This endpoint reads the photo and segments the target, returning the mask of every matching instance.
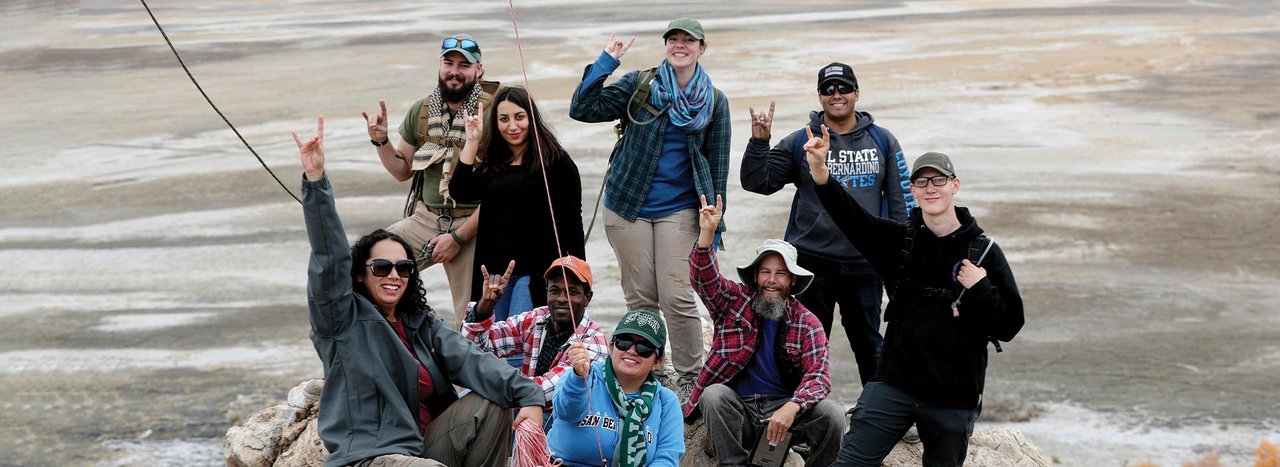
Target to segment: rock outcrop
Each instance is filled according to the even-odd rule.
[[[316,433],[316,411],[320,392],[323,386],[323,380],[311,380],[302,383],[290,390],[285,401],[263,410],[243,423],[228,430],[223,442],[227,465],[237,467],[261,467],[276,466],[299,467],[321,467],[328,454]],[[1008,427],[998,427],[972,435],[965,465],[992,467],[1045,467],[1049,465],[1042,453],[1021,433]],[[701,419],[685,427],[686,454],[679,464],[683,467],[700,467],[717,465]],[[918,466],[922,464],[923,445],[900,442],[883,462],[885,466]],[[783,466],[798,467],[803,465],[803,459],[793,451]]]

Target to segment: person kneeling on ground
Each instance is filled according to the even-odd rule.
[[[415,467],[448,466],[505,466],[513,428],[525,419],[541,424],[543,396],[538,385],[488,354],[450,328],[427,306],[411,244],[382,228],[361,238],[350,250],[324,167],[323,117],[319,117],[317,133],[305,142],[294,132],[305,174],[302,189],[303,214],[312,251],[308,271],[308,302],[313,344],[324,366],[324,388],[319,401],[317,429],[328,453],[325,467],[381,465]],[[473,390],[459,400],[453,384]],[[521,407],[513,422],[511,408]]]
[[[797,249],[783,240],[767,239],[757,250],[756,260],[737,269],[743,284],[722,277],[711,242],[722,213],[720,199],[711,207],[703,199],[700,214],[700,235],[690,255],[691,282],[713,319],[715,330],[710,356],[696,383],[684,412],[688,418],[697,409],[706,417],[707,434],[721,465],[748,465],[749,451],[763,435],[772,446],[781,442],[788,431],[794,432],[793,442],[809,444],[807,466],[826,466],[834,460],[844,428],[844,410],[838,403],[826,399],[830,391],[828,344],[821,322],[794,297],[812,283],[813,275],[796,264]]]
[[[821,139],[811,135],[805,147],[817,195],[837,226],[878,271],[892,290],[885,314],[888,325],[876,375],[864,388],[851,415],[851,425],[834,466],[878,466],[914,421],[924,446],[923,463],[930,466],[961,466],[965,460],[969,437],[980,412],[990,342],[1011,340],[1024,325],[1023,304],[1007,261],[1000,248],[982,235],[983,231],[966,208],[953,206],[960,184],[949,156],[931,151],[917,158],[911,170],[911,189],[918,204],[904,224],[870,215],[832,180],[825,163],[828,143],[828,132],[823,126]]]
[[[663,320],[655,311],[633,310],[625,314],[615,329],[608,359],[601,363],[593,363],[586,348],[580,343],[571,344],[568,354],[574,373],[566,377],[555,396],[555,422],[548,436],[550,451],[567,466],[677,466],[685,452],[684,431],[678,398],[675,393],[658,382],[652,371],[662,365],[667,333]]]
[[[474,307],[462,329],[464,336],[499,359],[522,355],[521,373],[541,385],[549,411],[555,391],[572,368],[566,352],[571,338],[585,343],[591,361],[603,361],[608,353],[608,343],[600,326],[585,314],[592,297],[592,272],[587,262],[574,256],[565,256],[554,261],[545,272],[547,306],[536,308],[497,322],[493,321],[493,307],[503,293],[514,269],[514,260],[502,276],[492,275],[482,266],[485,278],[482,298]]]

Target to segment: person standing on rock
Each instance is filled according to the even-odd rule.
[[[819,320],[792,295],[803,292],[814,280],[814,275],[796,264],[796,248],[779,239],[764,240],[752,262],[737,269],[742,284],[721,276],[712,242],[724,205],[718,197],[715,205],[708,205],[703,198],[700,214],[700,234],[689,258],[691,283],[711,314],[715,330],[710,355],[683,410],[688,420],[697,409],[706,419],[707,436],[721,465],[748,465],[751,451],[762,437],[773,447],[782,442],[790,430],[793,442],[809,444],[806,466],[827,466],[834,460],[844,428],[844,408],[827,398],[830,392],[828,342]]]
[[[573,256],[565,256],[554,261],[544,273],[547,305],[517,314],[501,321],[495,321],[493,310],[505,290],[515,266],[513,261],[503,275],[489,274],[487,270],[482,271],[485,277],[481,300],[477,302],[462,328],[464,336],[498,358],[521,357],[520,371],[542,387],[549,411],[556,389],[572,369],[566,351],[571,342],[584,342],[592,361],[602,361],[608,356],[608,342],[600,326],[585,314],[592,297],[592,271],[587,261]]]
[[[869,214],[834,178],[826,166],[830,135],[824,125],[821,137],[810,136],[804,148],[818,198],[831,218],[853,245],[863,252],[892,290],[885,315],[888,326],[876,376],[865,386],[852,412],[849,428],[834,466],[878,466],[914,422],[924,446],[923,464],[933,466],[962,466],[974,424],[980,413],[990,342],[1011,340],[1024,325],[1023,304],[1008,263],[1000,248],[985,236],[968,209],[953,204],[961,185],[949,156],[928,151],[915,160],[910,176],[912,192],[919,205],[904,224]]]
[[[693,293],[685,279],[689,265],[683,251],[696,239],[698,197],[724,196],[730,164],[731,127],[729,102],[697,61],[707,49],[702,25],[692,18],[673,19],[664,32],[665,60],[655,68],[628,72],[606,87],[603,82],[621,65],[620,60],[634,42],[611,38],[595,62],[587,67],[570,103],[570,117],[586,123],[618,121],[624,131],[612,154],[604,185],[605,232],[618,260],[622,286],[628,309],[660,310],[672,332],[671,360],[678,374],[678,393],[684,402],[705,359],[702,322]]]
[[[466,33],[445,37],[441,44],[438,85],[432,93],[412,105],[399,126],[400,141],[392,147],[388,132],[388,119],[385,101],[379,101],[380,112],[374,114],[364,113],[370,138],[385,169],[399,182],[412,179],[403,219],[386,229],[408,241],[414,248],[414,257],[420,269],[442,262],[449,284],[457,323],[462,323],[472,291],[475,243],[478,227],[476,212],[479,204],[458,202],[449,193],[449,182],[459,163],[459,155],[466,142],[464,111],[475,115],[481,103],[488,109],[500,83],[480,80],[484,72],[480,47],[473,37]]]
[[[315,135],[304,141],[294,132],[305,176],[302,187],[303,212],[311,250],[308,272],[308,302],[313,344],[324,366],[324,387],[319,401],[317,429],[328,453],[325,467],[378,465],[423,467],[438,466],[505,466],[514,427],[526,419],[541,424],[543,395],[538,385],[507,365],[486,354],[439,319],[426,304],[411,244],[383,228],[364,236],[351,248],[336,209],[332,188],[324,169],[323,120],[320,116]],[[459,400],[454,384],[472,390]],[[513,420],[511,408],[521,407]]]
[[[768,113],[752,110],[752,136],[747,146],[741,166],[740,178],[744,189],[768,196],[791,184],[797,186],[784,239],[798,250],[798,265],[816,274],[814,281],[797,299],[821,321],[824,330],[829,338],[837,303],[840,309],[841,322],[855,357],[861,382],[864,386],[874,375],[882,341],[880,330],[882,282],[862,253],[849,242],[826,214],[817,198],[802,147],[809,140],[803,128],[790,133],[770,150],[769,146],[774,107],[771,101]],[[811,112],[806,127],[815,131],[825,124],[833,134],[826,159],[829,169],[841,187],[852,195],[862,207],[879,216],[902,222],[915,202],[907,185],[907,166],[897,139],[889,131],[879,127],[869,113],[854,110],[860,94],[857,78],[849,65],[835,62],[818,69],[817,92],[822,110]]]
[[[581,343],[572,343],[567,354],[573,369],[555,395],[553,415],[556,419],[548,436],[549,449],[564,466],[585,467],[605,465],[619,467],[677,467],[686,450],[684,432],[679,400],[674,392],[660,383],[653,370],[662,366],[667,330],[662,318],[655,312],[646,310],[630,310],[621,318],[613,333],[608,359],[595,363],[593,354]]]

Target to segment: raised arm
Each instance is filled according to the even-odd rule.
[[[380,111],[372,116],[367,112],[361,112],[365,120],[370,140],[375,146],[377,154],[385,169],[398,181],[402,182],[409,179],[412,175],[412,156],[418,147],[403,139],[393,146],[389,140],[387,110],[385,100],[379,100]]]
[[[350,274],[351,266],[350,248],[335,205],[331,186],[325,174],[323,138],[324,122],[323,116],[318,116],[317,133],[304,141],[296,131],[292,133],[299,150],[301,163],[305,174],[302,190],[303,212],[309,241],[312,250],[308,268],[308,301],[312,330],[317,336],[326,337],[334,336],[346,326],[354,316],[354,293]]]
[[[612,34],[601,54],[593,64],[587,66],[584,72],[583,79],[575,91],[570,104],[570,117],[576,120],[589,123],[611,121],[626,117],[624,113],[631,95],[635,91],[638,72],[630,72],[608,87],[603,86],[604,80],[617,69],[622,57],[635,41],[634,37],[625,43],[617,39],[616,34]]]
[[[720,222],[722,215],[722,199],[717,195],[717,205],[708,205],[704,196],[701,200],[702,207],[699,213],[699,237],[690,254],[690,277],[691,285],[707,307],[713,321],[720,321],[731,308],[733,297],[745,293],[745,287],[723,277],[719,271],[715,252],[711,247],[717,226]]]
[[[757,113],[754,109],[748,108],[752,115],[752,135],[744,152],[740,170],[740,182],[745,190],[765,195],[773,194],[788,184],[797,182],[799,163],[803,156],[794,153],[795,133],[785,137],[773,149],[769,147],[774,108],[774,104],[771,100],[769,113],[762,112]]]

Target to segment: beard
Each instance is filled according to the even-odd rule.
[[[456,89],[450,88],[447,84],[446,77],[438,77],[438,87],[441,92],[441,97],[444,102],[450,103],[461,102],[465,100],[472,92],[477,83],[477,80],[467,81],[465,77],[461,76],[455,76],[462,80],[464,84],[460,88]]]
[[[751,306],[757,317],[773,320],[778,320],[782,318],[787,307],[787,303],[785,298],[781,296],[765,295],[759,295],[752,300]]]

